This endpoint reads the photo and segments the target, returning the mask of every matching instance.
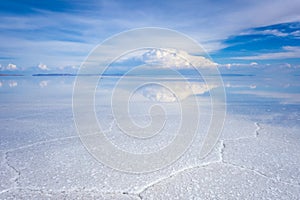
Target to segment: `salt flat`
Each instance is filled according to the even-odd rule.
[[[270,112],[270,108],[263,105],[248,107],[244,105],[237,107],[228,104],[229,111],[226,118],[222,134],[212,151],[204,159],[200,158],[200,144],[209,125],[205,117],[209,115],[209,110],[202,109],[200,119],[201,129],[186,152],[175,162],[165,168],[149,173],[134,174],[119,171],[108,167],[95,159],[87,150],[82,143],[76,131],[72,110],[71,93],[54,95],[44,90],[38,95],[33,95],[24,100],[20,100],[23,94],[16,91],[7,93],[5,99],[1,99],[0,132],[0,199],[300,199],[300,128],[298,124],[298,108],[282,114],[282,110],[272,105],[274,109],[281,110],[276,113]],[[170,122],[165,125],[166,130],[147,141],[139,143],[132,142],[130,138],[124,135],[117,125],[108,105],[102,104],[96,107],[97,116],[108,139],[120,148],[129,152],[149,152],[162,148],[172,140],[179,121],[176,112],[169,113],[166,117]],[[138,111],[134,115],[137,122],[144,123],[150,120],[136,104]],[[284,109],[290,108],[283,105]]]
[[[300,174],[299,127],[290,128],[270,125],[251,121],[241,116],[227,116],[222,136],[213,151],[203,160],[197,159],[198,151],[197,140],[183,156],[171,166],[152,173],[140,174],[133,174],[116,171],[96,161],[85,149],[76,133],[72,120],[63,121],[65,128],[60,129],[59,119],[52,117],[43,117],[39,123],[33,127],[31,122],[36,116],[24,116],[8,120],[2,119],[1,124],[5,127],[14,127],[13,124],[22,123],[23,131],[13,128],[2,129],[1,136],[1,199],[47,199],[51,198],[82,199],[189,199],[241,199],[300,199]],[[113,123],[110,130],[115,131]],[[48,123],[41,123],[46,118]],[[41,129],[49,134],[44,135]]]

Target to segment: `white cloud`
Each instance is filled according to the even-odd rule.
[[[300,47],[290,46],[285,46],[284,48],[283,46],[283,51],[279,52],[271,53],[266,53],[258,55],[253,56],[235,57],[232,59],[249,60],[261,60],[278,59],[283,59],[296,58],[300,58]]]
[[[45,71],[49,70],[49,67],[48,69],[47,65],[40,63],[38,66],[38,68]]]
[[[289,33],[285,33],[280,31],[276,29],[268,29],[266,30],[253,30],[241,33],[240,35],[251,35],[255,34],[268,35],[273,35],[279,37],[284,37],[289,35]]]
[[[262,31],[262,34],[268,35],[272,35],[280,37],[284,37],[290,35],[288,33],[284,33],[278,30],[274,29],[272,30],[266,30]]]
[[[5,69],[11,71],[17,70],[17,66],[14,64],[9,63],[6,67]]]
[[[225,87],[230,88],[248,88],[253,89],[257,88],[257,85],[255,84],[247,85],[249,84],[232,84],[229,82],[228,81],[225,85]]]
[[[232,63],[222,64],[218,64],[218,67],[225,67],[229,69],[232,67],[253,67],[258,66],[258,63],[256,62],[253,62],[249,63]]]
[[[190,68],[191,70],[193,67],[202,68],[217,66],[218,65],[207,58],[206,58],[202,56],[195,56],[181,50],[169,49],[153,49],[147,51],[142,54],[135,53],[131,58],[138,59],[139,59],[147,64],[156,64],[160,67],[165,68],[186,69]],[[130,57],[127,57],[127,59],[130,59]],[[124,61],[124,59],[121,60]]]
[[[68,69],[77,70],[81,67],[78,65],[65,65],[67,66],[62,66],[58,67],[58,69],[63,70]]]
[[[296,37],[300,37],[300,30],[298,30],[293,32],[290,34]]]
[[[256,62],[251,62],[250,65],[253,66],[257,66],[259,64]]]
[[[0,87],[4,86],[3,85],[3,84],[0,80]]]

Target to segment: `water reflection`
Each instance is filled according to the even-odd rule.
[[[17,87],[18,83],[15,81],[10,81],[8,84],[10,88]]]
[[[300,90],[299,77],[293,76],[289,76],[284,79],[279,80],[275,77],[260,75],[262,76],[242,77],[227,76],[223,78],[225,84],[227,97],[227,105],[236,105],[247,104],[249,109],[254,105],[266,105],[283,104],[287,105],[291,104],[300,106],[299,98]],[[43,96],[43,100],[55,95],[57,99],[67,96],[70,103],[72,102],[72,93],[75,77],[39,77],[25,76],[23,77],[1,77],[0,82],[0,90],[1,100],[7,99],[11,99],[9,95],[13,94],[15,99],[19,101],[28,97],[36,97]],[[202,95],[209,96],[209,91],[215,89],[218,85],[207,85],[201,80],[191,79],[187,82],[178,80],[168,79],[160,79],[155,80],[162,85],[154,84],[148,84],[143,87],[139,88],[138,92],[144,97],[152,101],[163,102],[173,102],[177,100],[183,100],[194,94],[202,96]],[[102,99],[111,96],[107,93],[111,92],[113,87],[120,77],[116,76],[112,76],[110,77],[103,77],[103,83],[104,87],[101,88],[99,99]],[[145,78],[128,77],[128,83],[135,82],[141,79],[144,80]],[[167,88],[172,88],[172,91],[171,91]]]
[[[44,81],[40,81],[39,85],[42,89],[43,88],[48,86],[48,82],[50,81],[42,80]]]
[[[178,100],[183,100],[190,96],[191,95],[198,95],[203,94],[207,92],[211,89],[217,87],[214,85],[208,85],[204,83],[190,83],[182,82],[176,81],[178,82],[163,82],[160,84],[149,84],[142,87],[137,91],[140,93],[145,97],[152,101],[163,102],[174,102]]]

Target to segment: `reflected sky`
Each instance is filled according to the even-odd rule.
[[[226,75],[222,77],[225,86],[227,111],[232,114],[241,114],[248,115],[250,118],[264,120],[269,123],[276,118],[276,123],[284,123],[296,125],[299,124],[300,116],[300,85],[298,76],[290,75],[277,79],[267,75],[253,76],[232,76]],[[9,107],[13,110],[14,106],[45,104],[57,105],[64,104],[71,109],[73,86],[76,77],[71,76],[41,77],[26,76],[12,77],[7,76],[5,77],[0,77],[0,103],[1,107]],[[173,95],[167,90],[158,85],[149,85],[139,89],[144,102],[156,100],[163,102],[175,100]],[[97,100],[97,105],[101,107],[103,103],[108,101],[101,101],[109,96],[108,94],[112,91],[114,85],[120,78],[120,76],[110,76],[102,78],[104,87],[98,87],[96,92]],[[191,77],[189,87],[194,87],[194,91],[199,98],[209,99],[209,90],[203,88],[204,84],[203,80]],[[156,79],[157,83],[177,85],[179,89],[175,92],[184,99],[190,95],[183,88],[187,86],[184,81],[168,79]],[[139,78],[131,77],[130,82],[138,82]],[[2,112],[1,114],[3,118],[7,114]],[[215,86],[208,88],[213,90]]]

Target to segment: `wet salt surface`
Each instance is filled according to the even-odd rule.
[[[199,159],[199,143],[202,139],[201,134],[195,139],[193,144],[181,158],[170,166],[152,173],[140,174],[130,174],[111,169],[100,163],[91,156],[81,142],[76,132],[72,111],[72,78],[58,78],[48,79],[48,85],[41,87],[39,83],[44,80],[33,80],[20,77],[17,87],[10,88],[5,86],[0,87],[1,97],[1,107],[0,122],[1,126],[0,141],[1,170],[0,199],[112,199],[255,199],[300,199],[300,149],[299,104],[282,103],[280,98],[259,98],[258,95],[241,94],[245,87],[238,90],[233,86],[227,88],[228,104],[228,111],[222,135],[212,152],[205,159]],[[128,151],[139,152],[143,147],[145,151],[157,148],[166,143],[172,138],[172,123],[176,124],[178,120],[172,112],[169,116],[171,123],[168,130],[163,137],[150,143],[131,145],[129,139],[118,137],[122,134],[113,119],[108,106],[99,104],[96,108],[98,117],[102,120],[103,128],[111,141]],[[140,112],[141,116],[137,118],[142,124],[145,118]],[[207,123],[202,120],[203,130],[207,129]],[[210,111],[204,109],[203,114]],[[11,81],[6,79],[3,83]]]

